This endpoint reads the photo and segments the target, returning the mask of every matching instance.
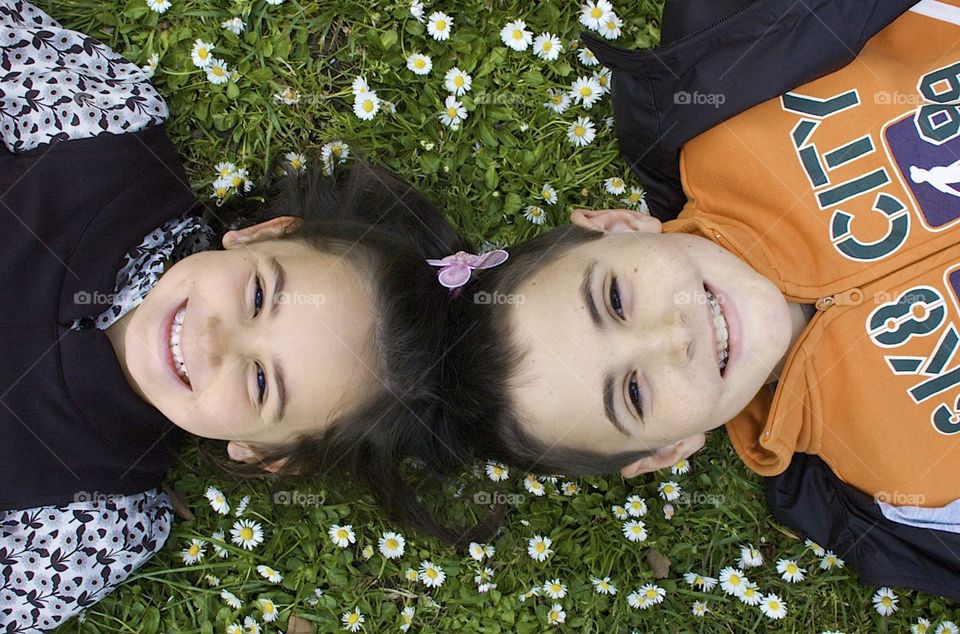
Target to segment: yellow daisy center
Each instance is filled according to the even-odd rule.
[[[348,620],[349,625],[353,625],[357,623],[359,619],[360,615],[358,613],[354,612],[349,615]]]
[[[462,76],[457,76],[453,79],[453,83],[458,87],[462,87],[464,84],[464,80]]]
[[[612,21],[608,21],[607,24],[607,28],[612,31],[616,29],[616,23]]]
[[[580,90],[580,95],[586,97],[586,96],[590,96],[592,93],[591,87],[587,86],[583,86]]]
[[[513,39],[517,40],[521,40],[523,38],[523,34],[521,30],[517,29],[515,29],[512,34]]]
[[[265,602],[262,607],[262,611],[265,613],[271,613],[273,612],[275,608],[273,604],[268,602]]]
[[[435,25],[436,30],[441,31],[445,30],[447,25],[445,21],[443,20],[438,20]]]
[[[552,50],[552,42],[548,41],[545,41],[542,46],[543,51],[548,51]]]
[[[889,607],[892,603],[891,599],[888,597],[883,597],[881,601],[882,602],[884,606]]]
[[[337,535],[339,539],[346,539],[348,538],[348,534],[346,530],[344,529],[340,529],[337,531]],[[300,161],[296,161],[297,164]]]
[[[559,612],[554,610],[550,612],[550,619],[553,620],[557,620],[559,617]]]
[[[674,490],[672,486],[665,486],[664,488],[664,492],[669,494],[673,492],[673,490]],[[619,187],[621,185],[615,181],[614,184],[615,187]]]
[[[603,11],[598,7],[594,7],[591,11],[591,17],[597,19],[601,18],[603,15]]]
[[[404,613],[402,617],[403,621],[404,624],[408,624],[412,622],[412,616],[407,613]]]
[[[742,582],[740,577],[736,575],[732,575],[729,579],[729,583],[732,585],[738,585]]]
[[[425,572],[425,575],[431,579],[435,579],[438,576],[436,571],[432,568],[428,568]]]
[[[556,105],[560,105],[562,102],[562,95],[554,95],[552,98],[553,103]]]
[[[576,127],[575,125],[573,132],[575,136],[580,137],[584,136],[586,131],[584,127],[579,125],[577,125]]]
[[[201,59],[205,59],[209,54],[206,48],[201,48],[199,49],[198,50],[198,55]]]
[[[656,590],[652,589],[648,589],[646,592],[646,597],[650,599],[656,598],[657,594]]]
[[[457,109],[452,107],[448,108],[446,112],[448,117],[452,119],[457,117]],[[499,472],[495,472],[496,475],[499,475]]]
[[[780,608],[780,604],[776,601],[769,601],[768,604],[768,608],[771,610],[779,610]]]
[[[399,544],[397,540],[391,538],[386,541],[386,545],[389,550],[393,550],[398,548]]]
[[[423,59],[416,59],[414,63],[415,67],[419,69],[423,69],[426,65]]]
[[[225,74],[223,70],[223,69],[218,66],[217,66],[212,69],[212,73],[215,75],[220,76],[224,76]]]
[[[200,547],[196,544],[192,544],[189,549],[189,553],[190,555],[195,557],[199,553]]]
[[[798,569],[796,565],[792,564],[788,564],[787,569],[788,572],[792,574],[792,573],[796,573]]]
[[[544,544],[542,543],[537,543],[535,546],[535,550],[540,553],[544,552],[546,548]]]
[[[364,111],[367,112],[371,112],[373,109],[373,102],[370,100],[365,100],[362,106]]]

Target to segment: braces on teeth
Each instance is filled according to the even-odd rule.
[[[720,368],[722,371],[725,367],[729,356],[728,345],[728,328],[719,306],[717,299],[711,292],[707,291],[706,295],[713,314],[713,320],[717,341],[717,346],[716,350]]]

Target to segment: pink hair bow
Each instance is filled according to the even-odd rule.
[[[460,251],[455,254],[447,256],[441,259],[427,259],[427,263],[432,266],[442,267],[438,274],[438,278],[442,286],[451,289],[461,287],[469,281],[474,269],[488,269],[503,263],[508,259],[508,254],[503,248],[478,255]]]

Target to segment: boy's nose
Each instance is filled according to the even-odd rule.
[[[690,324],[692,319],[685,314],[682,306],[674,306],[658,323],[651,326],[641,326],[640,339],[641,343],[639,353],[644,359],[653,356],[677,367],[686,367],[691,360],[695,348],[694,343],[695,334]]]

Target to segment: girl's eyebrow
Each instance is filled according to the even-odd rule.
[[[580,288],[581,293],[583,300],[586,304],[590,313],[591,318],[597,328],[602,330],[603,324],[599,312],[590,289],[594,269],[598,263],[597,260],[592,260],[585,269],[584,276]]]
[[[271,320],[279,311],[279,305],[285,303],[281,300],[285,282],[285,271],[275,256],[270,256],[269,265],[274,277],[274,288],[271,301],[270,314]],[[287,393],[283,369],[276,354],[272,359],[278,402],[276,418],[277,424],[282,423],[287,403]]]

